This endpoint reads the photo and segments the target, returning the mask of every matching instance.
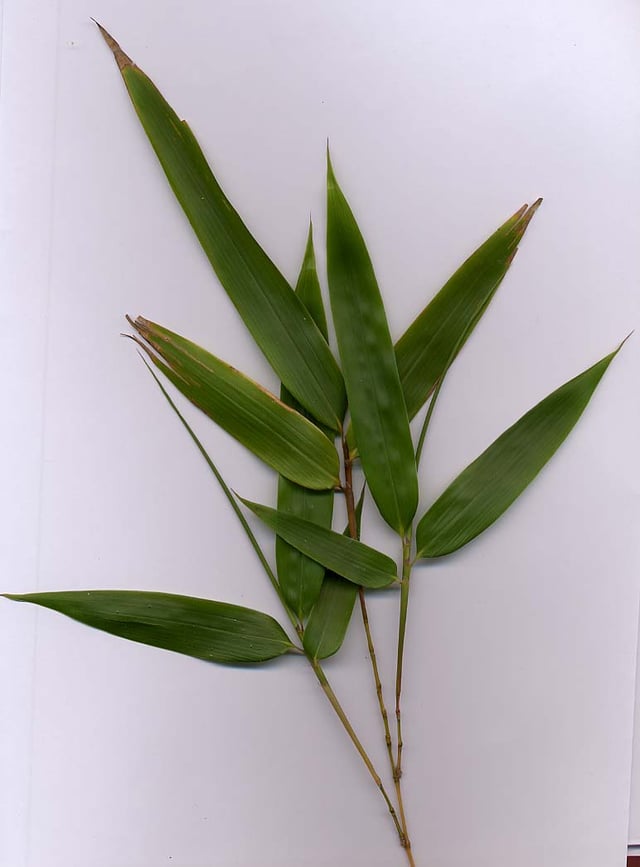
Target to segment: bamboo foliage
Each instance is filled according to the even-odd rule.
[[[311,228],[294,291],[252,235],[222,190],[194,136],[149,79],[101,26],[134,108],[168,180],[208,258],[220,284],[281,382],[280,398],[192,341],[142,317],[128,320],[146,365],[171,409],[193,441],[235,513],[281,603],[287,627],[260,611],[211,600],[130,590],[87,590],[5,596],[49,609],[117,636],[219,664],[250,665],[293,655],[308,664],[384,800],[409,865],[415,864],[402,792],[402,669],[411,579],[422,560],[444,557],[472,541],[504,514],[558,450],[580,418],[620,347],[542,399],[463,470],[416,522],[419,493],[419,459],[428,426],[447,373],[495,296],[541,200],[521,207],[471,255],[393,343],[383,299],[366,243],[327,154],[327,273],[332,325],[337,339],[339,360],[332,353]],[[328,681],[320,660],[340,652],[359,596],[390,767],[391,786],[384,783]],[[171,386],[274,470],[275,508],[236,496],[171,397]],[[395,702],[396,731],[394,744],[365,603],[366,592],[382,592],[393,605],[400,587]],[[397,535],[397,559],[360,540],[365,488],[370,494],[370,504]],[[276,569],[251,528],[256,518],[273,532]],[[352,470],[359,459],[365,486],[356,506]],[[429,400],[428,410],[418,437],[409,425]],[[332,526],[346,514],[347,529],[341,534]]]

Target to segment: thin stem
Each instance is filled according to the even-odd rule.
[[[379,708],[383,723],[386,748],[392,770],[394,766],[393,749],[387,708],[384,700],[383,691],[372,635],[369,622],[364,590],[361,586],[359,589],[359,599],[361,612],[367,643]]]
[[[402,794],[401,781],[394,778],[394,783],[398,804],[400,820],[404,835],[404,846],[409,863],[413,867],[415,867],[415,863],[413,858],[410,839],[408,835],[407,826]]]
[[[396,703],[395,707],[397,730],[397,752],[394,771],[394,778],[399,782],[402,775],[402,754],[403,746],[401,708],[401,701],[403,666],[403,658],[406,630],[406,624],[408,608],[411,568],[411,536],[407,535],[403,541],[403,560],[400,607],[396,677]]]
[[[413,864],[413,860],[409,835],[403,800],[401,783],[402,771],[402,757],[403,743],[401,705],[401,700],[403,665],[403,657],[406,629],[409,595],[411,568],[411,535],[407,534],[403,541],[402,574],[399,626],[397,667],[396,674],[396,699],[397,751],[395,763],[392,763],[393,775],[401,823],[405,836],[407,854],[410,864]]]
[[[397,798],[400,825],[402,830],[400,837],[402,846],[405,850],[410,867],[415,867],[404,807],[400,780],[394,759],[392,741],[389,723],[388,712],[384,701],[383,692],[367,610],[364,589],[359,587],[359,596],[361,611],[381,717],[383,722],[386,746]],[[343,447],[345,474],[345,482],[344,489],[349,525],[350,534],[354,539],[358,536],[354,505],[352,474],[352,460],[345,440],[343,438]],[[408,558],[408,554],[403,559],[403,571]]]
[[[343,435],[342,440],[342,444],[344,460],[344,469],[345,481],[342,489],[344,493],[346,505],[349,531],[351,538],[358,539],[358,529],[355,502],[353,490],[353,464],[345,436]]]
[[[307,653],[307,658],[327,698],[360,756],[375,784],[380,791],[393,821],[402,846],[406,849],[407,843],[406,836],[395,809],[390,799],[382,781],[366,751],[357,736],[339,701],[334,693],[318,660]],[[411,858],[409,863],[414,864]]]
[[[392,772],[394,767],[393,750],[388,714],[384,698],[375,649],[368,614],[364,589],[360,586],[358,594],[361,613],[373,675],[377,699],[384,729],[385,742]],[[353,489],[352,461],[346,439],[343,435],[342,441],[344,460],[344,471],[345,479],[344,490],[350,536],[355,539],[359,537]]]

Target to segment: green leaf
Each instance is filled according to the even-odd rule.
[[[449,554],[471,541],[499,518],[524,490],[558,449],[579,419],[606,370],[621,347],[553,392],[522,417],[461,473],[424,515],[417,528],[417,557],[432,558]]]
[[[120,637],[212,662],[231,664],[247,664],[263,662],[295,650],[281,626],[269,615],[244,607],[192,597],[152,592],[113,590],[92,590],[36,593],[22,595],[4,594],[8,599],[36,604],[62,613],[80,622]]]
[[[345,410],[344,384],[337,364],[326,342],[283,276],[252,236],[220,187],[188,125],[178,117],[149,78],[136,66],[107,32],[98,25],[105,40],[113,52],[135,109],[173,190],[192,226],[221,283],[253,337],[280,379],[313,416],[333,430],[339,429]]]
[[[306,556],[277,536],[275,547],[278,581],[287,603],[302,623],[306,619],[318,598],[325,573],[324,567]],[[327,528],[331,527],[334,497],[333,491],[312,491],[297,485],[281,475],[278,482],[277,508],[281,511],[293,514]],[[310,224],[304,258],[295,290],[326,340],[328,334],[327,324],[316,267],[311,224]],[[300,405],[283,385],[280,396],[284,403],[304,413]]]
[[[374,589],[385,587],[397,581],[395,563],[386,555],[358,541],[322,527],[293,515],[289,515],[259,504],[239,498],[249,509],[277,534],[303,553],[345,578],[359,585]]]
[[[358,592],[357,585],[331,572],[326,573],[319,595],[304,632],[303,643],[305,650],[316,659],[323,659],[334,655],[341,647],[349,625]]]
[[[326,572],[318,599],[312,611],[303,635],[303,645],[307,653],[318,659],[323,659],[334,655],[341,647],[349,625],[359,588],[353,583],[344,579],[332,572]],[[356,521],[358,536],[360,532],[361,518],[365,489],[364,487],[356,508]],[[348,525],[343,534],[349,535]]]
[[[409,526],[417,508],[418,491],[415,458],[407,414],[392,343],[381,297],[368,251],[353,214],[338,184],[328,158],[327,193],[327,267],[331,304],[355,437],[364,471],[373,499],[386,522],[402,535]]]
[[[525,205],[508,220],[466,260],[413,322],[397,343],[395,349],[398,368],[409,417],[413,418],[423,405],[448,366],[461,349],[493,298],[517,251],[518,245],[542,200],[538,199],[531,207]]]
[[[301,622],[308,616],[316,601],[321,588],[325,572],[324,566],[306,556],[279,536],[275,546],[278,581],[288,605],[296,614]],[[279,511],[295,515],[324,528],[331,528],[334,493],[330,492],[311,491],[295,484],[280,476],[278,483],[277,507]]]
[[[187,398],[236,439],[278,472],[295,482],[313,489],[334,488],[339,482],[339,462],[335,448],[325,434],[298,412],[288,407],[259,385],[192,342],[139,316],[131,325],[164,360],[166,365],[141,341],[137,341],[153,362]]]
[[[531,206],[524,205],[467,259],[416,319],[395,345],[396,359],[408,413],[410,419],[416,415],[453,362],[489,305],[516,254],[519,243],[543,199],[539,199]],[[347,436],[351,457],[357,456],[357,447],[352,429],[349,425]]]
[[[322,298],[321,289],[317,273],[316,261],[313,242],[313,230],[310,222],[304,257],[295,288],[296,294],[313,319],[325,340],[328,340],[328,329],[326,315]]]

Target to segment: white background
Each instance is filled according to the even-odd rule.
[[[640,321],[638,241],[640,225],[639,9],[631,0],[539,0],[535,4],[502,0],[198,2],[159,0],[4,0],[2,59],[2,296],[0,465],[4,503],[0,549],[2,590],[124,587],[181,592],[244,603],[278,615],[277,602],[212,479],[128,343],[119,337],[125,312],[143,314],[199,341],[272,388],[277,386],[199,250],[136,121],[115,66],[88,16],[100,19],[191,123],[232,200],[289,279],[296,278],[310,210],[322,242],[324,143],[330,137],[335,167],[367,237],[396,337],[467,254],[524,201],[546,197],[506,282],[451,373],[436,413],[422,471],[424,505],[502,430],[547,392],[609,351]],[[418,866],[622,867],[627,837],[640,564],[639,347],[637,334],[617,359],[571,440],[505,518],[458,556],[416,572],[406,668],[406,798]],[[0,864],[4,867],[236,867],[346,864],[379,867],[404,863],[382,803],[300,659],[249,672],[215,667],[91,631],[52,613],[4,602],[0,607]],[[356,619],[343,653],[326,668],[381,768],[384,758],[360,624]],[[220,432],[190,412],[232,486],[252,499],[270,501],[274,476]],[[389,699],[391,695],[395,605],[389,594],[370,602]],[[368,540],[389,545],[373,520]]]

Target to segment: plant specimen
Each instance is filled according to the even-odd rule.
[[[574,427],[618,349],[558,388],[518,420],[470,464],[418,518],[419,463],[434,409],[448,371],[495,294],[541,201],[519,209],[460,267],[394,345],[382,299],[364,239],[327,155],[327,273],[332,323],[340,361],[332,353],[311,228],[295,291],[253,238],[217,182],[192,132],[107,32],[99,28],[114,55],[136,111],[166,175],[221,284],[282,384],[279,398],[192,341],[141,317],[129,321],[150,373],[223,490],[282,605],[286,627],[265,613],[228,603],[171,594],[115,590],[60,592],[6,596],[46,607],[112,634],[220,664],[254,665],[292,653],[310,667],[384,801],[409,864],[415,864],[402,790],[403,754],[402,674],[411,577],[423,561],[443,557],[466,545],[498,519],[541,470]],[[326,677],[321,661],[339,652],[356,606],[360,608],[388,758],[388,774],[382,774],[374,765]],[[158,373],[209,417],[279,474],[275,509],[234,495],[171,397]],[[368,592],[397,593],[399,610],[394,707],[390,715],[384,696],[367,609]],[[397,536],[398,561],[359,540],[365,495]],[[271,528],[275,536],[275,569],[255,538],[247,512]],[[334,529],[334,500],[343,499],[346,528]],[[365,482],[360,493],[354,489],[354,466],[359,465]],[[415,441],[409,425],[427,407]]]

